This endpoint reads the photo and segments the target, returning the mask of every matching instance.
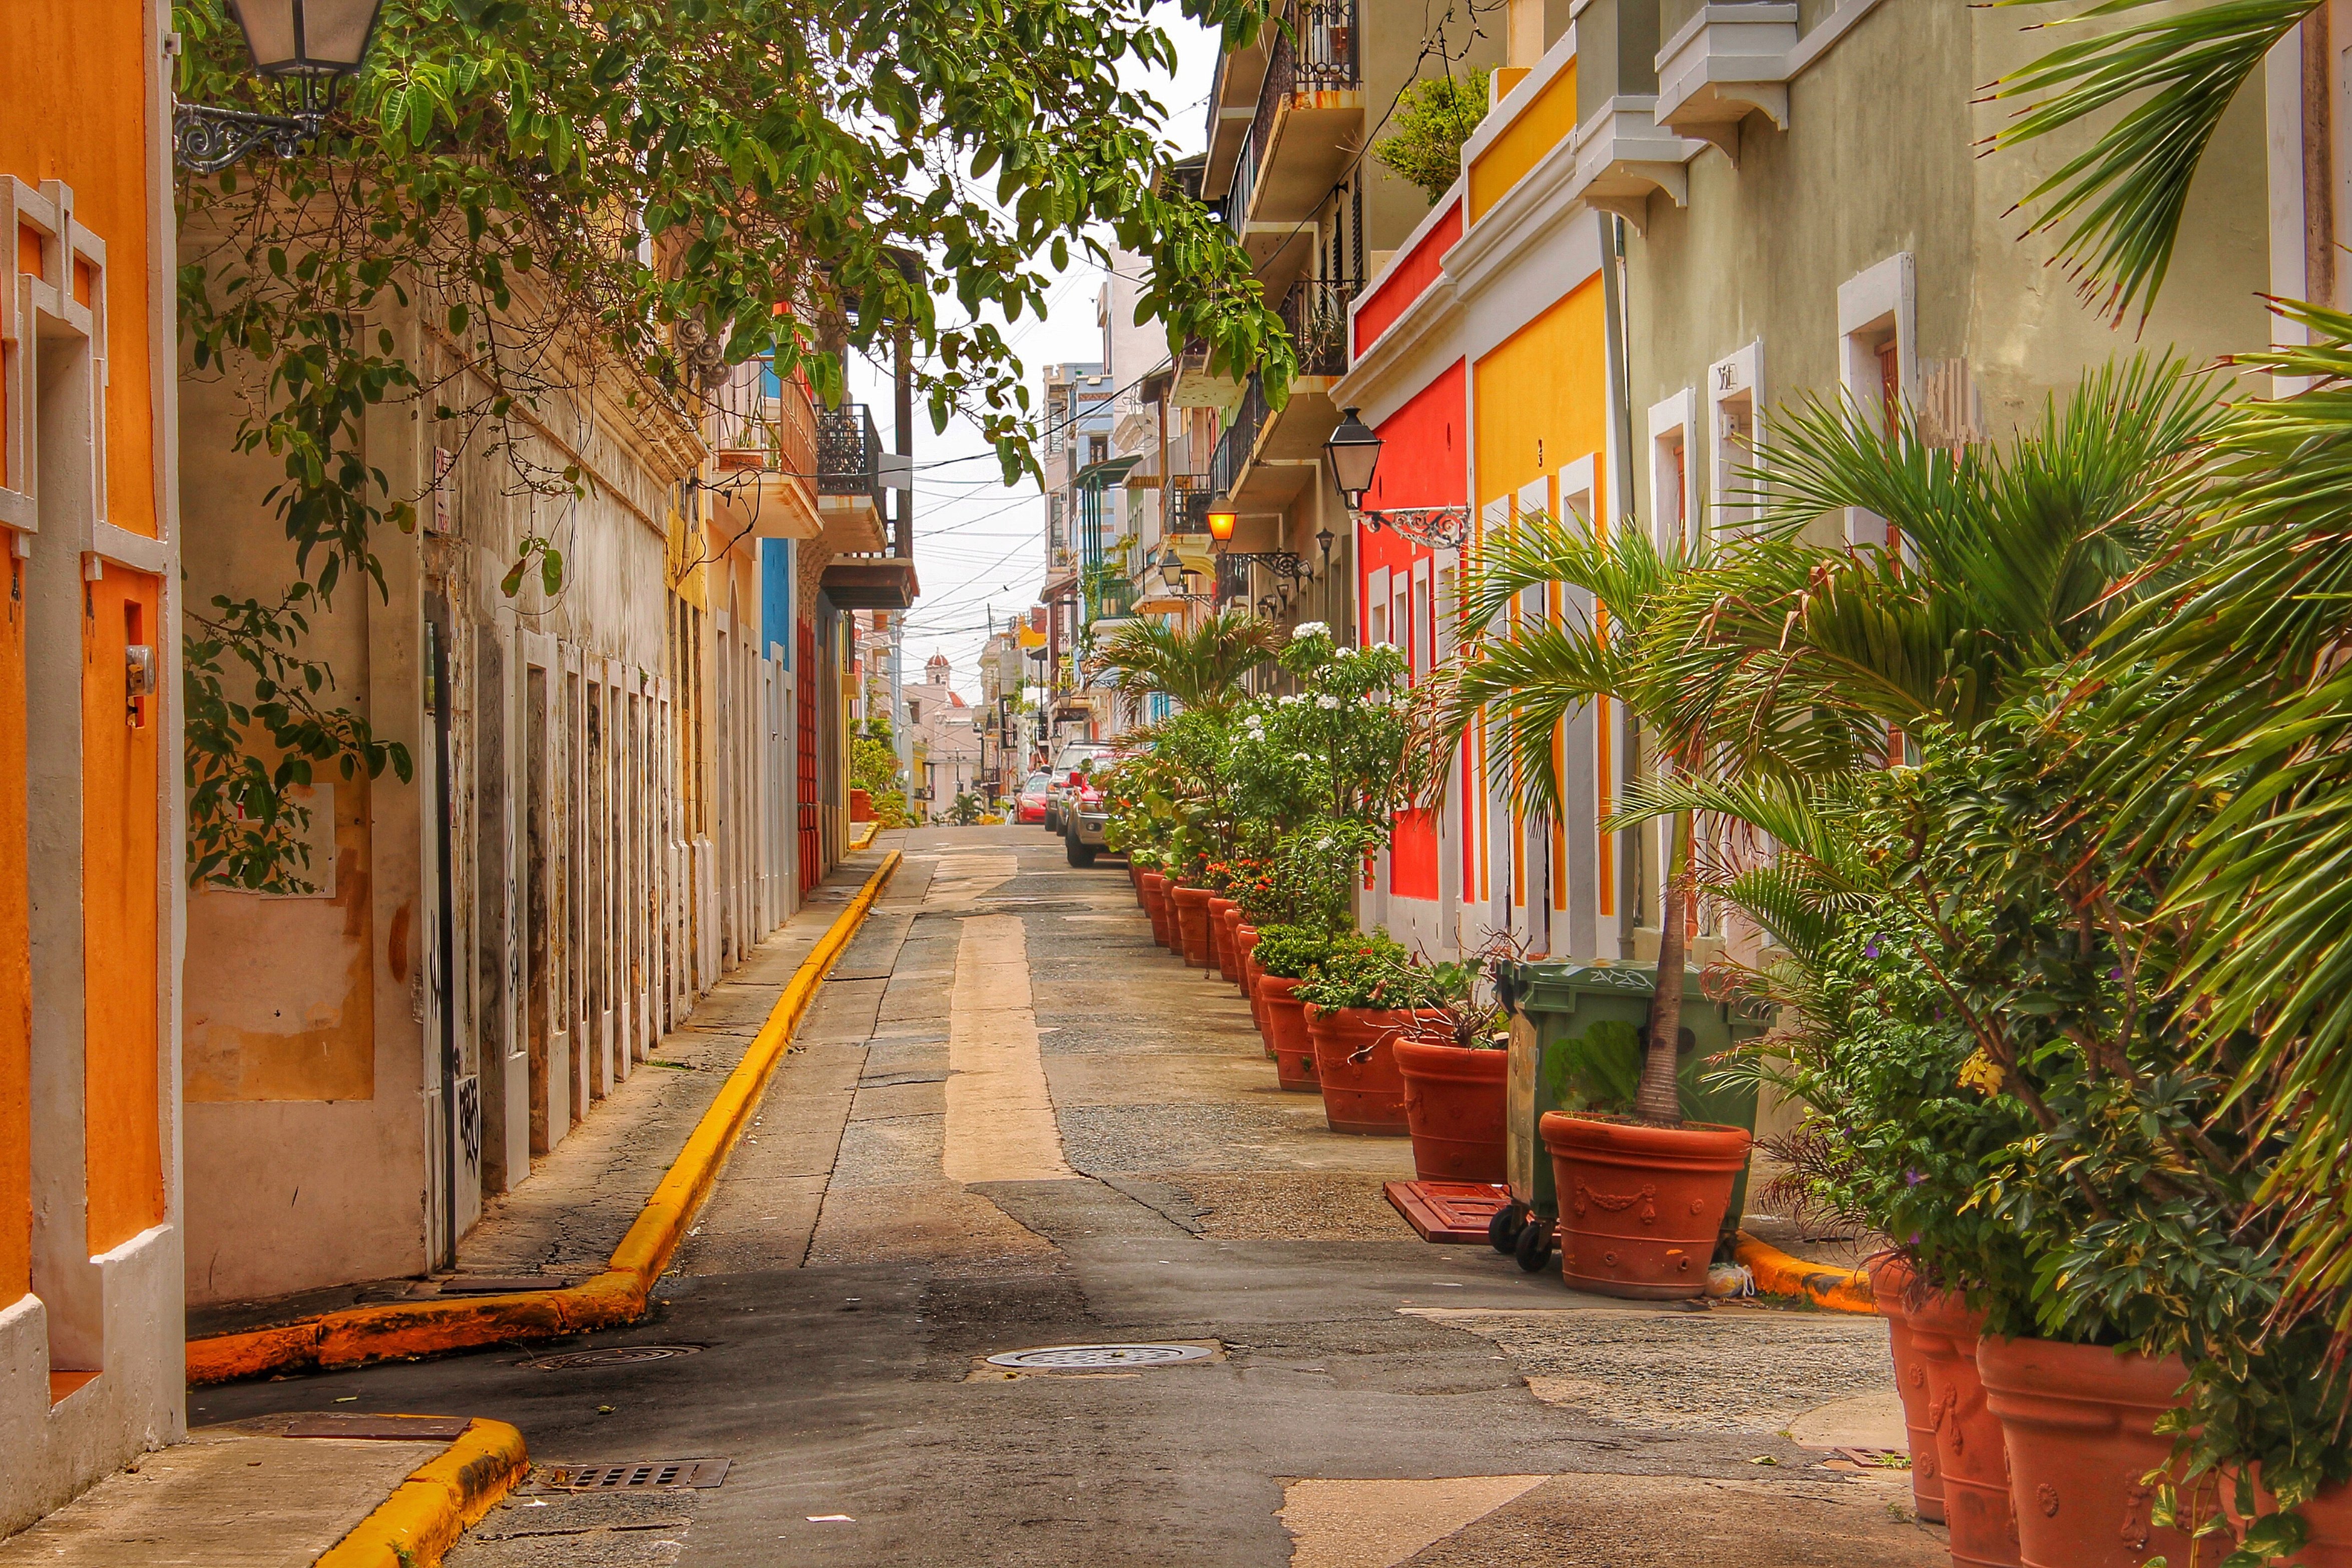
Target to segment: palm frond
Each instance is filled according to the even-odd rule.
[[[1097,665],[1124,695],[1131,708],[1146,695],[1164,694],[1187,708],[1227,707],[1243,695],[1243,680],[1253,670],[1270,661],[1282,646],[1282,633],[1269,622],[1244,612],[1226,611],[1190,629],[1149,620],[1129,622],[1113,634],[1097,655]]]
[[[1992,95],[1999,99],[2034,99],[1993,138],[1996,149],[2012,149],[2133,99],[2139,99],[2116,122],[2026,194],[2021,204],[2044,204],[2030,232],[2064,228],[2059,253],[2081,291],[2118,322],[2137,305],[2144,321],[2168,270],[2190,185],[2220,121],[2273,47],[2315,8],[2319,0],[2226,0],[2189,11],[2136,19],[2112,32],[2061,47],[1999,81]],[[2105,0],[2055,26],[2103,20],[2146,10],[2159,0]]]

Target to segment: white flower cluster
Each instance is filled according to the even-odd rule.
[[[1328,627],[1327,623],[1319,622],[1310,622],[1298,624],[1294,630],[1294,640],[1302,640],[1310,636],[1328,634]]]
[[[1327,710],[1337,710],[1342,706],[1341,699],[1335,695],[1326,694],[1317,696],[1316,701],[1317,707]]]

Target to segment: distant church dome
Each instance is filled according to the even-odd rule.
[[[948,683],[950,666],[950,662],[944,654],[936,653],[927,661],[926,667],[927,685],[944,685]]]

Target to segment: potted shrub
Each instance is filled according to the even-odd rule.
[[[1306,1003],[1307,1030],[1314,1042],[1317,1074],[1331,1131],[1372,1135],[1409,1136],[1403,1082],[1395,1059],[1395,1040],[1416,1030],[1419,1008],[1436,999],[1431,971],[1415,965],[1404,948],[1382,931],[1339,938],[1293,993]]]
[[[1261,971],[1258,992],[1263,1033],[1276,1061],[1279,1087],[1292,1092],[1315,1092],[1318,1090],[1315,1045],[1307,1028],[1304,1001],[1296,991],[1330,950],[1334,939],[1326,932],[1308,926],[1273,925],[1262,928],[1254,956]]]
[[[1396,1040],[1392,1048],[1405,1091],[1405,1108],[1419,1179],[1501,1184],[1507,1179],[1505,1140],[1508,1054],[1503,1015],[1486,981],[1484,960],[1433,967],[1429,995],[1417,1010],[1413,1031]]]

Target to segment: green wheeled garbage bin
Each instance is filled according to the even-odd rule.
[[[1496,981],[1502,1004],[1511,1017],[1506,1130],[1507,1176],[1512,1200],[1490,1224],[1489,1241],[1531,1272],[1542,1269],[1551,1251],[1558,1206],[1550,1159],[1537,1128],[1546,1111],[1632,1111],[1643,1069],[1656,967],[1652,964],[1514,960],[1499,966]],[[1677,1066],[1685,1118],[1754,1130],[1758,1101],[1753,1082],[1718,1087],[1705,1082],[1718,1070],[1711,1059],[1765,1030],[1768,1019],[1760,1009],[1707,999],[1696,966],[1685,969]],[[1742,1170],[1725,1214],[1726,1236],[1735,1229],[1743,1212],[1747,1173]]]

